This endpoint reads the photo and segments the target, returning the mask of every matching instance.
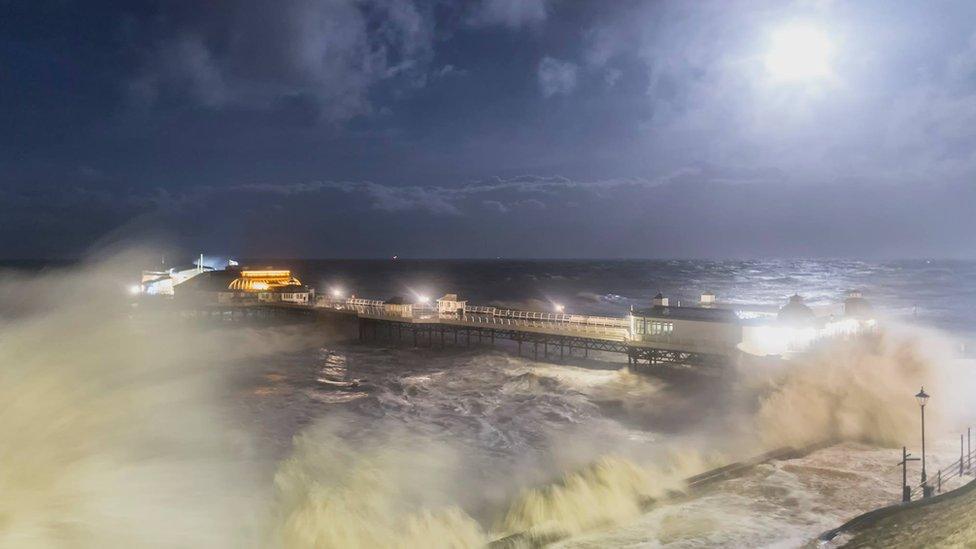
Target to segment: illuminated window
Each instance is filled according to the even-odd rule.
[[[651,326],[651,335],[669,335],[673,332],[674,326],[672,322],[664,322],[654,321]]]

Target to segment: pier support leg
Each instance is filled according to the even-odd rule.
[[[562,342],[561,342],[559,348],[560,346],[560,360],[563,361],[564,359],[564,346]]]
[[[547,359],[548,359],[548,340],[545,340],[544,343],[544,358]]]
[[[534,342],[534,359],[537,360],[538,360],[538,341]]]
[[[414,347],[418,347],[418,339],[417,330],[415,326],[412,331],[413,333],[413,345]]]
[[[522,341],[521,337],[517,337],[517,341],[518,355],[520,358],[522,355]]]

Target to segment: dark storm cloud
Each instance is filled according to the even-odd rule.
[[[569,94],[575,89],[577,82],[577,67],[574,63],[563,61],[549,57],[545,57],[539,62],[538,73],[538,78],[541,91],[545,97],[550,97],[557,94]]]
[[[148,51],[143,69],[131,82],[131,90],[145,101],[154,102],[182,94],[207,107],[230,107],[269,108],[289,99],[310,100],[331,120],[343,120],[373,110],[369,97],[371,87],[391,80],[407,86],[421,85],[432,55],[433,21],[424,8],[408,0],[384,0],[353,2],[300,0],[277,3],[258,2],[226,3],[169,2],[151,28],[156,38],[146,45]]]
[[[160,229],[190,247],[231,248],[244,255],[274,254],[275,242],[285,242],[292,255],[494,255],[638,256],[767,255],[976,256],[976,248],[959,236],[976,230],[971,208],[976,152],[976,3],[852,2],[799,0],[788,2],[550,2],[542,0],[329,0],[198,2],[179,0],[120,5],[111,2],[11,3],[0,25],[0,61],[11,76],[0,96],[0,230],[0,256],[73,255],[101,236]],[[796,80],[780,78],[766,64],[774,31],[797,24],[820,28],[832,46],[827,74]]]
[[[476,6],[466,21],[473,26],[481,26],[502,25],[512,28],[517,28],[540,23],[546,19],[548,7],[548,0],[485,0]]]

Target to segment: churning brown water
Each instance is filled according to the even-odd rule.
[[[517,533],[524,542],[550,541],[568,546],[799,545],[851,515],[898,497],[897,446],[913,441],[918,425],[912,395],[922,381],[945,404],[931,407],[932,433],[941,433],[964,420],[965,394],[973,378],[948,356],[938,338],[890,334],[869,344],[834,344],[806,360],[775,367],[745,364],[730,372],[665,371],[656,376],[635,375],[625,370],[535,363],[500,352],[388,349],[339,343],[306,328],[210,327],[142,313],[120,298],[132,256],[121,256],[80,268],[0,281],[0,362],[3,366],[0,392],[0,541],[5,547],[153,547],[473,547]],[[688,475],[783,444],[799,445],[831,437],[852,441],[798,459],[771,463],[691,497],[678,496]],[[952,444],[940,445],[931,460],[952,460]]]

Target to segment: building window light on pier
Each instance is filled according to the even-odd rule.
[[[658,322],[656,321],[652,323],[651,335],[669,335],[673,332],[674,328],[674,324],[670,322]]]
[[[643,318],[636,317],[632,317],[632,332],[636,335],[643,335],[646,333],[645,326],[645,322]]]

